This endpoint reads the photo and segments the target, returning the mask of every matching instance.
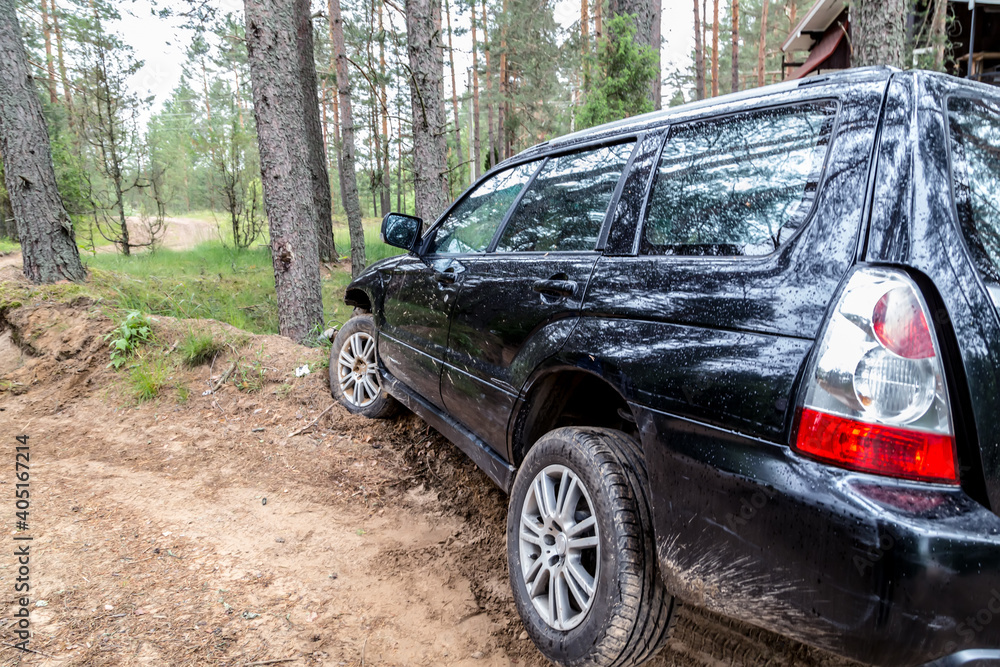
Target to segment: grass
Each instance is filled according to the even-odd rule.
[[[138,404],[155,399],[168,384],[172,370],[169,364],[162,358],[150,359],[148,355],[142,355],[137,358],[137,362],[129,369],[128,384],[132,395]]]
[[[264,351],[262,347],[254,360],[245,362],[241,359],[237,360],[232,379],[233,384],[237,387],[237,389],[246,393],[256,393],[262,390],[265,384],[266,376],[266,368],[263,363],[263,355]]]
[[[400,254],[402,250],[387,245],[382,242],[380,237],[381,219],[371,217],[362,219],[365,234],[366,264],[371,264],[382,259]],[[232,234],[229,224],[228,213],[208,210],[197,210],[180,214],[181,217],[197,219],[211,223],[218,226],[223,243],[232,246]],[[343,258],[349,258],[351,244],[346,220],[336,217],[333,223],[335,244],[339,255]],[[262,236],[254,242],[253,246],[264,246],[270,243],[266,225]]]
[[[5,253],[16,252],[20,252],[20,244],[17,242],[10,240],[11,239],[0,238],[0,252]]]
[[[207,363],[225,349],[225,343],[216,340],[211,333],[190,330],[179,343],[178,351],[185,365],[189,367],[195,367]]]
[[[403,253],[403,250],[388,245],[382,242],[380,236],[381,221],[374,218],[364,219],[365,252],[368,265],[383,259]],[[342,256],[349,257],[350,249],[350,238],[346,223],[342,226],[334,225],[334,239],[338,253]]]
[[[268,247],[260,245],[239,252],[218,239],[184,251],[164,249],[153,252],[140,252],[127,257],[114,253],[83,254],[82,259],[91,274],[87,284],[69,284],[29,287],[10,284],[0,285],[0,308],[31,299],[71,300],[79,296],[89,297],[118,310],[189,319],[214,319],[256,334],[271,334],[279,332],[273,268]],[[343,301],[344,290],[351,279],[347,263],[329,264],[321,285],[326,319],[324,328],[343,325],[353,312]],[[365,220],[366,253],[369,264],[402,252],[383,243],[379,239],[380,220],[370,218]],[[193,364],[213,347],[214,341],[189,340],[181,354]],[[335,224],[335,238],[339,253],[349,257],[349,238],[345,222]],[[183,215],[211,219],[213,212],[201,211]],[[117,320],[120,313],[110,315]]]
[[[154,253],[140,253],[127,257],[108,253],[86,258],[85,263],[92,272],[91,282],[100,287],[106,299],[119,308],[182,318],[202,318],[215,319],[254,333],[278,333],[278,323],[273,270],[268,250],[262,247],[237,252],[217,242],[209,242],[187,251],[160,250]],[[346,271],[335,269],[322,285],[327,323],[341,323],[350,316],[352,310],[343,303],[343,291],[350,279]]]

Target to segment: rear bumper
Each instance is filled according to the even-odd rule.
[[[970,649],[936,660],[923,666],[924,667],[995,667],[1000,664],[1000,651],[994,650]]]
[[[936,666],[1000,664],[1000,518],[967,496],[960,488],[901,482],[836,469],[799,457],[787,448],[635,407],[648,463],[660,570],[669,588],[682,599],[851,658],[878,665],[908,667],[932,663]]]

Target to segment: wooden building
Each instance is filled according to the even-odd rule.
[[[851,67],[850,12],[847,0],[819,0],[807,13],[782,45],[784,78],[800,78],[826,71]],[[948,34],[951,45],[951,58],[947,65],[951,74],[962,77],[970,77],[1000,86],[1000,0],[960,0],[949,2],[949,23]],[[919,66],[920,49],[914,52],[914,66]],[[972,67],[970,72],[970,51]]]

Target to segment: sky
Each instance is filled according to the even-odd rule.
[[[155,96],[154,105],[147,109],[140,120],[144,126],[154,112],[160,109],[180,80],[185,49],[190,39],[190,33],[182,29],[180,19],[163,19],[153,15],[149,0],[136,0],[119,4],[121,20],[111,26],[134,49],[136,57],[146,63],[131,79],[131,86],[138,94]],[[662,0],[662,15],[661,32],[663,39],[661,51],[661,68],[664,73],[687,64],[693,47],[693,12],[690,0]],[[560,25],[567,27],[580,19],[580,0],[555,0],[555,18]],[[467,33],[461,37],[456,37],[455,43],[457,72],[465,72],[471,65],[471,36]],[[221,14],[232,12],[242,15],[243,3],[239,0],[214,0]],[[159,1],[157,7],[182,6],[177,0]],[[457,85],[460,95],[465,90],[465,77],[459,74]],[[450,75],[446,80],[446,93],[450,94]]]

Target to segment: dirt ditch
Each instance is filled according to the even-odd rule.
[[[0,341],[0,434],[9,460],[0,473],[0,511],[9,541],[13,531],[14,435],[30,436],[31,617],[34,633],[28,654],[0,645],[0,665],[248,665],[288,658],[276,665],[413,665],[500,666],[546,664],[522,631],[508,588],[504,549],[506,498],[465,457],[413,415],[388,422],[369,422],[331,404],[321,353],[273,336],[253,336],[218,323],[156,319],[156,341],[146,352],[174,360],[174,344],[191,328],[210,331],[229,346],[210,364],[187,369],[176,360],[160,398],[138,405],[129,395],[125,371],[110,371],[103,335],[113,327],[95,304],[82,299],[71,304],[37,303],[2,311]],[[685,606],[672,642],[653,665],[819,665],[840,663],[804,646]],[[15,562],[11,556],[0,557],[0,641],[13,644]],[[261,389],[246,394],[229,382],[213,393],[208,389],[233,364],[251,364],[262,376]],[[297,379],[293,370],[305,363],[314,371]]]

